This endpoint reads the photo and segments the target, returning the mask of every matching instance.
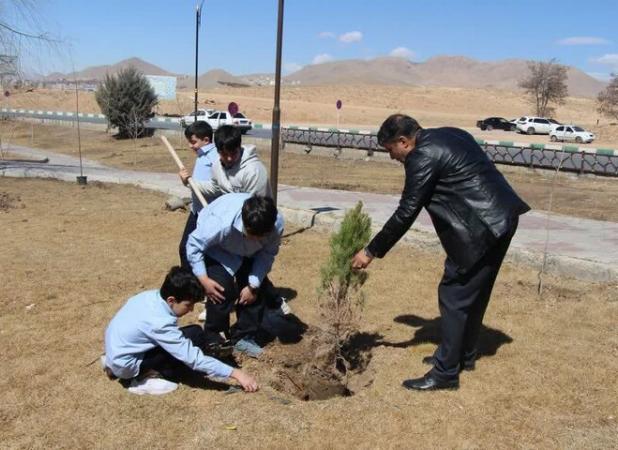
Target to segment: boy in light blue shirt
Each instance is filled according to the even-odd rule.
[[[252,392],[257,390],[257,384],[251,376],[203,353],[206,342],[204,332],[200,326],[195,325],[179,328],[176,320],[194,309],[194,304],[204,299],[204,290],[201,284],[189,270],[174,266],[167,275],[160,290],[145,291],[131,298],[127,302],[116,314],[105,331],[105,370],[110,378],[119,378],[123,380],[132,380],[132,388],[143,388],[153,373],[169,380],[178,380],[187,367],[212,377],[223,378],[232,378],[239,382],[245,391]],[[163,386],[173,391],[175,383],[169,381]]]
[[[196,121],[185,129],[184,133],[190,148],[195,152],[196,156],[192,177],[195,181],[202,182],[206,182],[210,180],[212,176],[212,169],[213,165],[219,158],[216,146],[213,142],[213,131],[211,126],[205,121]],[[191,268],[186,257],[186,242],[189,235],[196,227],[197,217],[203,206],[193,191],[191,207],[179,246],[179,253],[181,266],[185,268]],[[187,181],[183,178],[182,182],[186,185]],[[206,197],[206,201],[210,201],[211,197]]]
[[[231,193],[219,197],[200,212],[196,228],[187,240],[187,257],[194,273],[203,285],[208,299],[206,320],[204,328],[208,336],[217,336],[221,331],[231,338],[236,350],[257,358],[263,351],[255,341],[264,307],[262,284],[272,265],[279,249],[284,223],[271,198],[242,193]],[[237,318],[236,324],[230,329],[229,315],[235,307]]]

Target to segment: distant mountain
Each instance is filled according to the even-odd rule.
[[[64,74],[56,72],[46,76],[44,80],[51,81],[61,80],[64,79],[71,80],[75,79],[80,80],[103,80],[106,74],[115,74],[121,70],[131,66],[135,67],[141,72],[146,75],[175,76],[174,74],[134,56],[133,58],[126,59],[112,65],[105,65],[89,67],[80,71]]]
[[[412,62],[402,58],[390,57],[381,57],[369,60],[343,60],[306,66],[298,71],[282,78],[285,85],[297,85],[370,84],[436,86],[472,88],[495,88],[509,90],[517,90],[519,81],[528,74],[528,62],[521,59],[510,59],[492,62],[484,62],[461,56],[438,56],[421,63]],[[105,65],[87,68],[74,74],[53,73],[45,77],[48,82],[65,79],[72,80],[75,76],[78,80],[101,81],[107,73],[114,74],[120,70],[132,65],[146,75],[176,76],[178,89],[192,89],[194,85],[194,76],[172,73],[138,58],[130,58],[111,65]],[[273,85],[275,74],[259,73],[236,76],[221,69],[213,69],[201,75],[198,80],[200,88],[211,88],[223,85],[237,87],[256,85]],[[573,67],[568,67],[568,88],[570,96],[592,97],[605,88],[606,84]]]
[[[460,56],[438,56],[421,63],[415,63],[402,58],[382,57],[369,60],[346,60],[306,66],[302,69],[285,77],[287,83],[295,82],[305,85],[346,84],[356,83],[361,84],[412,85],[476,88],[492,87],[510,90],[518,90],[518,82],[528,74],[527,60],[513,59],[491,62],[483,62]],[[575,96],[592,97],[605,88],[606,84],[573,67],[568,67],[568,83],[569,95]]]
[[[203,74],[198,77],[198,84],[200,88],[210,88],[224,85],[236,87],[246,87],[252,85],[242,78],[235,76],[224,70],[220,69],[213,69]],[[180,89],[184,89],[193,88],[195,84],[195,76],[183,76],[178,78],[177,83],[177,87]]]

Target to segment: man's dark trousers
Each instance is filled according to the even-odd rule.
[[[517,226],[517,219],[510,231],[500,238],[474,266],[463,273],[459,272],[457,266],[447,257],[445,264],[445,270],[438,290],[441,319],[441,342],[434,355],[435,365],[431,372],[434,377],[440,380],[449,380],[458,378],[461,364],[465,362],[472,363],[477,357],[477,343],[482,322],[496,278]]]
[[[261,292],[265,286],[261,286],[255,302],[249,305],[235,304],[239,298],[241,290],[248,285],[248,276],[253,263],[253,258],[244,258],[243,263],[234,277],[219,263],[205,255],[205,261],[208,277],[220,284],[224,289],[225,300],[220,303],[214,303],[209,300],[206,307],[206,321],[204,327],[208,340],[220,332],[228,333],[230,326],[230,314],[235,307],[237,320],[232,329],[230,338],[234,343],[244,338],[255,339],[263,316],[264,303]],[[262,284],[267,282],[266,278]]]
[[[186,246],[189,235],[196,229],[198,215],[190,211],[186,223],[181,240],[179,246],[179,255],[180,259],[181,267],[186,269],[191,270],[191,266],[187,259]]]

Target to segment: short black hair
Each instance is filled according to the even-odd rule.
[[[202,139],[208,138],[212,143],[213,137],[213,130],[210,124],[204,121],[196,121],[185,128],[184,132],[186,139],[190,139],[194,134],[197,138]]]
[[[265,236],[273,230],[277,217],[277,209],[272,198],[261,196],[254,196],[245,200],[242,209],[242,220],[246,232],[254,236]]]
[[[215,144],[219,152],[224,151],[231,152],[229,151],[234,151],[240,147],[242,143],[242,135],[240,129],[234,126],[230,125],[223,125],[216,130],[214,140],[215,138]]]
[[[416,134],[422,128],[414,118],[403,114],[393,114],[386,119],[382,124],[377,135],[379,145],[383,146],[386,144],[390,143],[403,136],[412,139]]]
[[[189,269],[182,268],[178,266],[174,266],[169,271],[160,289],[160,294],[163,299],[174,297],[176,302],[189,301],[192,303],[203,301],[205,295],[205,291],[201,283]]]

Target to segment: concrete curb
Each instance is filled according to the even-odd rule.
[[[597,282],[618,282],[618,269],[601,262],[548,253],[546,264],[546,273],[560,277],[565,277]],[[318,211],[293,208],[281,204],[279,208],[287,222],[308,229],[314,229],[326,232],[332,232],[338,228],[345,212],[340,210],[334,211]],[[125,178],[100,171],[92,171],[88,173],[89,180],[94,181],[121,184],[129,184],[146,189],[182,197],[186,192],[186,188],[180,186],[176,188],[167,188],[156,182],[139,178],[130,182]],[[0,177],[30,177],[56,179],[69,182],[75,182],[78,170],[62,172],[47,170],[42,166],[26,168],[0,168]],[[414,227],[405,234],[402,240],[404,244],[431,251],[438,251],[443,254],[442,247],[435,233],[431,231]],[[512,244],[505,260],[515,264],[530,267],[539,271],[543,262],[543,253],[522,248]],[[381,225],[372,225],[374,233],[381,229]]]

